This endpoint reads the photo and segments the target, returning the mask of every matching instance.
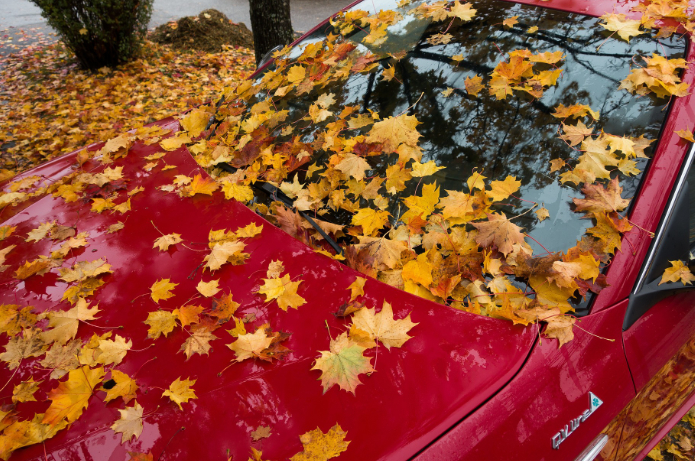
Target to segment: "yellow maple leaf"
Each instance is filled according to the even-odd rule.
[[[352,218],[352,224],[356,226],[361,226],[363,230],[363,234],[366,236],[370,236],[383,227],[388,223],[388,217],[391,215],[387,211],[377,210],[370,208],[363,208],[358,210],[356,214]]]
[[[34,335],[17,336],[10,338],[5,347],[5,351],[0,356],[0,360],[6,362],[9,369],[11,370],[15,369],[19,366],[23,359],[31,357],[38,357],[44,354],[47,347],[40,334],[32,334]]]
[[[472,8],[472,4],[470,2],[462,3],[456,0],[451,8],[448,15],[450,17],[456,17],[464,21],[470,21],[476,14],[477,10]]]
[[[568,142],[570,146],[574,146],[582,142],[587,136],[591,136],[593,129],[587,127],[582,121],[578,121],[577,125],[565,125],[564,122],[562,123],[563,135],[559,136],[562,139]],[[562,161],[559,159],[551,160],[551,164],[554,161]],[[556,170],[551,169],[551,173]]]
[[[135,401],[133,406],[118,410],[120,414],[120,419],[115,422],[111,427],[114,432],[122,434],[121,444],[131,440],[134,437],[138,439],[143,430],[143,425],[142,421],[143,415],[143,407],[139,405],[137,401]]]
[[[303,446],[303,451],[291,457],[289,461],[326,461],[332,458],[338,457],[342,452],[346,451],[350,441],[345,441],[347,432],[342,430],[339,424],[336,424],[325,434],[318,428],[301,435],[300,440]]]
[[[170,233],[172,234],[167,234],[160,237],[156,239],[154,243],[153,248],[159,248],[160,251],[164,251],[168,250],[169,246],[177,244],[183,241],[180,234],[174,233]]]
[[[486,191],[487,196],[491,198],[493,202],[498,202],[506,199],[518,191],[522,181],[517,181],[515,176],[507,176],[504,181],[491,181],[490,185],[492,190]]]
[[[199,293],[206,297],[210,297],[215,295],[221,291],[219,287],[219,280],[213,280],[209,282],[204,282],[201,280],[196,287]]]
[[[32,328],[35,324],[37,320],[37,316],[32,313],[33,306],[28,306],[21,308],[17,305],[12,305],[0,304],[0,333],[5,333],[9,336],[15,336],[23,330]]]
[[[182,381],[179,377],[171,384],[167,390],[163,392],[163,396],[169,397],[182,410],[181,403],[186,403],[191,399],[198,399],[192,387],[195,384],[196,380],[192,380],[186,379]]]
[[[204,310],[203,306],[190,305],[186,305],[181,307],[174,310],[173,313],[180,322],[183,327],[185,327],[193,323],[197,323],[200,321],[199,314]]]
[[[151,299],[157,303],[161,300],[165,300],[175,296],[171,291],[179,284],[171,283],[169,278],[156,281],[150,288],[151,292]]]
[[[478,233],[474,239],[482,246],[486,247],[491,245],[495,245],[501,253],[506,255],[513,251],[513,244],[522,244],[524,241],[524,236],[521,232],[520,228],[507,219],[504,213],[499,214],[488,214],[488,221],[471,224],[478,229]]]
[[[540,208],[534,212],[537,216],[540,222],[541,222],[550,217],[549,211],[547,208],[543,207],[541,208]]]
[[[414,177],[422,177],[429,176],[435,173],[440,170],[444,169],[446,167],[440,167],[436,165],[435,161],[431,160],[423,164],[419,162],[413,162],[412,167],[411,175]]]
[[[88,402],[96,387],[102,380],[105,373],[103,367],[92,369],[88,366],[84,366],[79,369],[70,371],[68,377],[67,381],[62,382],[54,389],[48,393],[48,399],[51,400],[51,404],[47,410],[41,422],[53,426],[57,425],[65,418],[68,423],[72,423],[80,417],[84,409],[88,406]]]
[[[288,307],[297,308],[307,302],[304,298],[297,294],[297,290],[302,280],[292,281],[288,273],[281,278],[263,279],[264,285],[260,287],[258,293],[266,295],[266,301],[270,301],[276,299],[279,307],[287,312]]]
[[[623,39],[628,42],[632,36],[640,35],[647,32],[639,30],[641,24],[641,20],[631,20],[626,18],[625,14],[618,14],[613,13],[609,14],[605,14],[599,18],[606,22],[600,24],[601,26],[610,31],[615,32]]]
[[[413,218],[418,216],[425,221],[434,210],[439,201],[439,186],[435,183],[431,184],[426,184],[423,186],[421,198],[415,195],[407,197],[403,199],[404,204],[408,207],[408,211],[401,216],[401,220],[407,223]],[[365,235],[369,235],[365,231]]]
[[[240,254],[246,246],[245,242],[237,241],[223,241],[225,242],[215,244],[212,248],[211,253],[207,255],[204,259],[206,263],[205,268],[212,270],[217,270],[225,263],[229,262],[230,258]]]
[[[503,20],[502,24],[506,27],[512,28],[514,25],[518,23],[518,19],[517,21],[518,16],[514,16]]]
[[[25,241],[30,242],[32,241],[37,242],[42,239],[46,237],[49,231],[56,225],[54,220],[53,222],[48,222],[40,224],[39,227],[29,232]]]
[[[616,250],[620,250],[622,241],[621,234],[626,232],[632,228],[627,218],[618,219],[613,217],[613,213],[609,214],[605,212],[597,212],[592,214],[596,221],[596,225],[586,231],[600,240],[606,253],[613,254]]]
[[[558,315],[560,316],[549,317],[544,320],[547,324],[547,326],[543,333],[546,337],[558,339],[559,343],[559,347],[561,347],[568,342],[572,340],[574,336],[572,328],[576,321],[576,317],[571,317],[567,315]]]
[[[367,333],[372,340],[378,340],[389,349],[392,347],[400,347],[412,337],[407,334],[417,323],[411,322],[409,313],[405,318],[396,320],[394,319],[391,305],[384,300],[383,306],[380,312],[375,314],[375,309],[361,309],[354,313],[352,319],[354,325],[361,330]]]
[[[81,281],[104,274],[112,273],[111,266],[102,259],[92,261],[81,261],[77,263],[69,269],[67,268],[63,268],[59,269],[60,275],[60,279],[68,283],[77,281]]]
[[[413,178],[409,169],[401,167],[400,163],[387,167],[386,172],[386,181],[385,186],[388,193],[395,194],[405,189],[405,182]]]
[[[56,259],[62,259],[73,249],[79,248],[87,245],[86,239],[89,235],[88,233],[84,232],[64,242],[59,249],[51,253],[51,258]],[[2,264],[1,260],[0,264]]]
[[[192,138],[198,137],[205,128],[211,115],[201,109],[194,109],[184,116],[180,121],[182,127]]]
[[[268,348],[271,344],[273,340],[273,336],[268,336],[265,328],[260,327],[253,333],[240,334],[235,342],[227,345],[236,355],[235,361],[240,362],[249,358],[258,357],[262,351]]]
[[[356,297],[364,295],[364,286],[366,282],[366,279],[361,277],[356,277],[355,281],[347,288],[351,290],[350,302],[356,298]]]
[[[235,323],[235,327],[233,329],[227,330],[226,331],[233,337],[238,337],[241,335],[245,335],[246,333],[245,325],[242,320],[235,317],[233,317]]]
[[[366,141],[382,143],[383,147],[385,153],[390,153],[395,151],[399,144],[404,143],[411,146],[416,146],[420,135],[415,128],[419,123],[416,117],[404,114],[394,117],[388,117],[387,119],[375,123],[369,132]]]
[[[431,263],[428,260],[427,253],[421,253],[417,258],[406,263],[403,267],[402,276],[404,280],[410,280],[419,284],[427,288],[432,282],[432,272],[433,268]]]
[[[608,145],[607,140],[603,139],[596,139],[588,138],[582,142],[581,147],[584,152],[579,157],[575,170],[581,170],[589,173],[596,178],[610,179],[610,172],[605,168],[609,166],[617,166],[619,162],[618,157],[607,149]]]
[[[357,249],[367,249],[369,255],[375,257],[375,262],[388,268],[393,269],[399,265],[403,251],[408,249],[406,242],[387,238],[359,237],[360,244],[354,245]]]
[[[287,73],[287,78],[289,82],[296,84],[304,80],[306,73],[306,69],[301,66],[298,65],[291,67]]]
[[[249,186],[241,184],[234,183],[230,181],[224,181],[222,184],[222,191],[225,195],[225,199],[231,200],[233,199],[242,202],[247,202],[253,199],[254,195],[253,190]]]
[[[268,279],[279,278],[284,270],[285,270],[283,261],[278,260],[273,260],[269,263],[266,275]]]
[[[51,260],[44,257],[41,257],[31,261],[25,261],[24,265],[18,267],[18,268],[15,272],[15,278],[20,280],[24,280],[34,275],[42,275],[46,273],[54,264]]]
[[[599,120],[600,114],[598,111],[594,111],[587,105],[574,105],[565,107],[563,104],[559,104],[555,109],[555,113],[551,113],[554,117],[561,118],[565,118],[570,117],[577,118],[589,115],[595,120]]]
[[[103,401],[108,402],[117,398],[122,397],[125,404],[136,397],[138,386],[135,380],[125,373],[118,370],[112,369],[111,372],[111,380],[115,382],[115,384],[107,389],[103,387],[100,390],[106,391],[106,395]]]
[[[258,226],[254,223],[247,224],[248,225],[238,229],[234,233],[237,238],[252,238],[260,234],[263,229],[263,225]]]
[[[335,168],[341,171],[345,174],[354,178],[358,181],[362,181],[366,174],[364,173],[372,168],[366,160],[356,155],[348,153],[342,161],[337,164]]]
[[[111,234],[117,232],[122,229],[124,228],[124,223],[119,221],[119,222],[116,223],[109,226],[107,230],[107,233]]]
[[[86,280],[78,282],[78,284],[70,287],[63,293],[61,300],[68,300],[71,304],[75,304],[81,298],[85,298],[93,295],[95,291],[101,287],[105,283],[103,280],[95,278],[87,278]]]
[[[289,197],[294,199],[304,188],[304,184],[300,184],[298,175],[295,175],[292,183],[287,182],[283,181],[280,185],[280,190],[284,193]]]
[[[130,199],[126,200],[126,201],[114,206],[113,209],[114,212],[118,212],[122,214],[126,212],[131,210],[131,204]]]
[[[318,370],[322,371],[321,379],[324,393],[334,385],[338,385],[342,389],[355,394],[356,387],[360,384],[359,375],[365,373],[370,373],[374,371],[369,358],[362,356],[365,348],[357,344],[345,332],[330,342],[330,351],[320,351],[321,355],[316,361],[312,370]]]
[[[16,403],[33,401],[37,401],[34,395],[39,389],[39,384],[43,381],[34,381],[32,376],[29,379],[18,384],[13,388],[12,402]]]
[[[190,185],[186,187],[185,195],[191,197],[197,194],[211,195],[217,190],[219,186],[217,182],[213,179],[209,177],[203,177],[200,175],[195,175]]]
[[[183,145],[191,142],[191,140],[186,134],[182,133],[178,133],[176,136],[170,137],[160,142],[160,146],[167,151],[171,151],[175,150],[179,148]]]
[[[47,314],[49,321],[48,325],[50,329],[40,334],[42,338],[46,343],[56,342],[60,344],[64,344],[75,337],[79,326],[79,321],[96,320],[95,316],[100,311],[98,304],[91,308],[89,304],[83,298],[79,298],[75,307],[67,311],[54,311]]]
[[[101,213],[105,210],[109,209],[113,209],[116,205],[109,199],[98,198],[94,198],[92,202],[91,211]]]
[[[94,358],[96,362],[105,365],[109,365],[113,364],[116,365],[120,364],[123,359],[132,346],[132,340],[127,340],[119,335],[116,335],[115,340],[105,339],[99,341],[99,345],[95,354]]]
[[[322,107],[317,104],[312,104],[309,109],[309,115],[311,119],[314,123],[319,123],[325,121],[329,116],[333,115],[333,112],[329,111]]]
[[[674,283],[679,281],[686,285],[691,285],[695,278],[689,268],[682,261],[676,260],[674,261],[669,261],[672,266],[666,269],[663,274],[661,280],[658,285],[669,282]]]
[[[16,230],[16,226],[4,225],[6,226],[0,226],[0,241],[4,240],[10,236]]]
[[[193,332],[193,333],[182,345],[179,352],[184,352],[188,360],[192,355],[197,354],[204,355],[202,354],[208,355],[211,348],[210,341],[217,339],[207,328],[199,328]]]
[[[477,75],[471,78],[467,77],[465,78],[464,83],[467,93],[472,96],[477,97],[478,93],[484,88],[484,84],[482,82],[482,77]]]
[[[682,129],[684,130],[675,131],[675,132],[679,137],[692,143],[695,143],[695,140],[693,136],[693,132],[692,131],[687,129]]]

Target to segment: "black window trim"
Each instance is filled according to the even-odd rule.
[[[642,265],[637,281],[633,287],[632,294],[637,294],[643,287],[650,268],[653,262],[654,256],[665,235],[664,231],[673,216],[676,206],[678,198],[683,190],[687,180],[688,171],[693,164],[693,160],[695,157],[695,144],[691,144],[685,160],[678,177],[665,211],[662,216],[660,223],[647,255]]]

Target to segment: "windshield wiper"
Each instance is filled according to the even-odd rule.
[[[305,212],[301,210],[296,210],[294,204],[293,200],[272,184],[265,182],[255,182],[251,186],[262,191],[281,202],[290,209],[297,212],[301,216],[317,231],[338,254],[344,255],[343,250],[338,243],[334,240]],[[225,171],[232,173],[236,172],[238,169],[227,163],[219,163],[218,166]]]
[[[301,216],[310,223],[310,224],[327,242],[339,255],[344,255],[343,249],[305,212],[300,210],[295,210],[294,201],[276,187],[269,183],[263,182],[255,182],[251,186],[264,192],[270,196],[277,199],[290,209],[297,212]],[[226,98],[223,94],[215,106],[215,112],[210,118],[204,131],[207,131],[214,124],[219,125],[222,121],[216,121],[217,112]],[[232,173],[238,170],[228,163],[220,163],[217,166],[226,171]],[[214,133],[214,128],[207,137],[208,141]]]

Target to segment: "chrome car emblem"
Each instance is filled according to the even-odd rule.
[[[552,437],[552,445],[553,449],[559,449],[560,444],[572,433],[579,427],[580,423],[584,422],[587,418],[601,406],[603,402],[591,392],[589,392],[589,399],[590,407],[579,416],[573,419],[562,429]]]

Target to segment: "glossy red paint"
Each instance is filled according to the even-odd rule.
[[[38,312],[70,307],[59,299],[67,286],[52,273],[19,281],[11,278],[16,265],[50,251],[50,240],[24,245],[22,236],[41,223],[54,220],[90,234],[89,245],[69,262],[104,258],[115,269],[91,301],[103,309],[96,326],[125,328],[113,331],[133,340],[133,349],[118,369],[136,377],[142,391],[136,400],[153,414],[145,419],[145,431],[135,443],[123,445],[110,427],[123,403],[102,403],[103,392],[96,392],[83,416],[68,429],[45,443],[51,459],[128,459],[126,451],[152,451],[158,456],[174,433],[164,459],[223,459],[228,448],[235,459],[246,459],[250,452],[250,432],[260,425],[271,425],[273,436],[256,445],[267,459],[284,459],[302,450],[298,436],[319,426],[324,432],[337,423],[347,432],[351,447],[340,459],[397,459],[408,458],[495,393],[518,371],[533,345],[536,332],[503,321],[473,315],[426,301],[371,279],[365,284],[366,305],[380,307],[385,299],[391,303],[398,319],[410,313],[418,324],[412,331],[413,338],[400,349],[379,348],[374,360],[377,370],[357,390],[357,397],[334,386],[323,396],[318,371],[309,371],[320,350],[328,350],[330,339],[345,330],[346,322],[331,315],[349,298],[349,286],[360,274],[314,251],[270,224],[239,203],[225,200],[219,191],[213,198],[182,198],[155,188],[172,182],[174,175],[203,173],[184,148],[166,155],[166,162],[175,170],[143,172],[144,157],[159,150],[158,146],[135,145],[127,157],[109,166],[123,166],[129,189],[142,185],[146,191],[134,196],[123,231],[107,235],[106,228],[122,218],[118,215],[87,213],[90,205],[46,196],[4,222],[18,226],[12,243],[18,245],[7,260],[12,269],[0,274],[0,302],[35,306]],[[174,298],[159,303],[159,307],[171,310],[184,304],[196,295],[195,286],[202,277],[196,270],[208,250],[206,243],[210,229],[235,229],[253,222],[264,226],[261,236],[248,240],[246,251],[252,255],[246,264],[203,273],[202,280],[218,279],[241,305],[238,313],[255,315],[254,328],[268,321],[274,329],[293,333],[286,344],[293,352],[281,362],[269,364],[251,360],[236,364],[217,376],[235,357],[225,346],[234,339],[222,329],[216,330],[211,356],[193,356],[189,361],[178,350],[188,334],[178,330],[165,339],[147,340],[146,317],[157,306],[149,297],[149,286],[165,277],[177,284]],[[303,280],[299,292],[308,303],[285,313],[256,292],[270,260],[283,260],[291,277]],[[160,394],[178,377],[196,379],[194,388],[198,398],[179,409]],[[152,243],[160,235],[154,225],[163,233],[178,232],[188,242],[201,242],[190,249],[178,245],[163,253],[152,249]],[[11,386],[32,375],[38,380],[45,374],[32,360],[22,364],[15,376],[5,368],[0,379]],[[50,181],[70,171],[73,160],[69,155],[44,167],[42,174]],[[44,446],[35,446],[17,451],[12,459],[30,459],[43,454]],[[24,419],[47,409],[48,401],[25,405]],[[81,324],[78,337],[87,338],[104,330]],[[44,400],[49,387],[42,387],[38,400]],[[209,306],[211,301],[198,299],[189,302]]]
[[[648,311],[630,328],[623,335],[626,355],[632,372],[636,388],[638,392],[665,364],[671,360],[679,349],[695,335],[695,293],[689,290],[681,292],[658,303]]]
[[[613,419],[629,402],[635,394],[621,343],[621,327],[627,302],[625,301],[600,313],[584,317],[578,325],[592,335],[576,328],[575,339],[558,349],[558,341],[544,339],[534,349],[528,361],[510,383],[483,406],[445,434],[418,457],[416,461],[475,460],[482,459],[497,460],[508,459],[512,452],[514,461],[565,461],[574,459]],[[552,449],[551,437],[589,408],[588,392],[593,392],[604,403],[564,441],[557,450]],[[611,440],[616,446],[619,440]]]

